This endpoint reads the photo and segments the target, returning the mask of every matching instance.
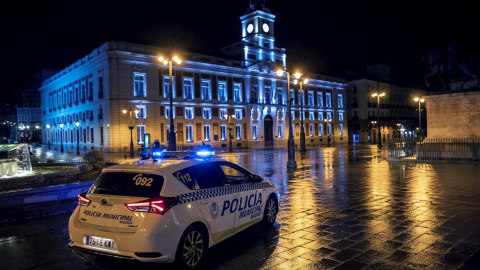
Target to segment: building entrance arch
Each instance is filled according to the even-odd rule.
[[[273,120],[272,116],[268,115],[264,118],[264,135],[265,147],[273,147],[274,138],[273,133],[274,135],[273,128]]]

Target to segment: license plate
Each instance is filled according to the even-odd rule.
[[[112,250],[117,250],[116,244],[114,240],[112,239],[103,238],[85,235],[84,236],[84,243],[89,246],[95,247]]]

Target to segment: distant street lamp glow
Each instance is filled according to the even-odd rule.
[[[418,135],[420,138],[423,137],[421,123],[421,102],[422,104],[425,100],[422,98],[415,97],[414,100],[416,102],[418,102],[419,121],[419,130]]]
[[[378,134],[378,148],[381,148],[382,146],[382,141],[381,143],[382,137],[381,139],[380,121],[379,109],[380,105],[380,97],[383,97],[387,95],[384,93],[375,93],[371,95],[373,96],[371,97],[377,97],[377,118],[378,126],[377,124]]]

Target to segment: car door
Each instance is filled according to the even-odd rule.
[[[261,220],[262,216],[263,202],[262,190],[252,182],[252,174],[239,166],[227,162],[219,164],[222,171],[225,175],[225,185],[230,186],[233,191],[234,191],[230,209],[234,214],[234,233],[240,231]]]
[[[229,236],[233,233],[234,219],[234,214],[230,210],[231,202],[233,198],[233,194],[224,183],[224,177],[218,165],[213,162],[212,162],[187,168],[184,173],[188,173],[192,179],[195,195],[197,204],[203,215],[211,232],[213,241],[217,242]]]

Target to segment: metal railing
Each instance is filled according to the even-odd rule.
[[[418,145],[417,156],[417,160],[459,160],[480,161],[480,138],[471,138],[451,139],[447,138],[437,139],[431,138],[425,140]]]
[[[423,140],[418,138],[399,138],[388,141],[388,158],[401,158],[416,157],[417,160],[451,160],[480,161],[480,138],[427,138]]]
[[[421,142],[422,140],[421,138],[413,137],[409,137],[407,138],[396,138],[389,140],[388,145],[388,158],[401,158],[414,157],[417,153],[417,143]]]

